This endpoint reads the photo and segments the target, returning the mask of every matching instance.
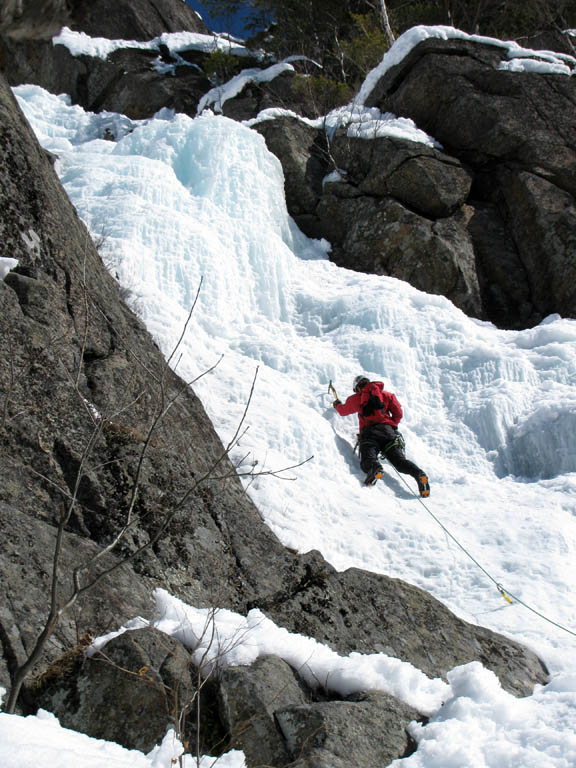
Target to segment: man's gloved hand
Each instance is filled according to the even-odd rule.
[[[335,407],[341,404],[341,402],[338,398],[334,400],[332,404],[334,408]]]

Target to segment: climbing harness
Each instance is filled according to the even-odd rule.
[[[393,448],[398,447],[401,451],[405,452],[405,442],[403,436],[398,432],[398,436],[379,450],[378,454],[380,459],[387,459],[387,455]],[[369,438],[363,438],[359,434],[354,449],[354,453],[357,447],[364,445],[372,445],[378,448],[379,444],[378,442]]]
[[[381,455],[385,458],[387,457],[387,453],[393,448],[396,447],[400,448],[401,451],[405,452],[405,442],[403,437],[400,432],[396,438],[396,439],[387,444],[381,451]]]

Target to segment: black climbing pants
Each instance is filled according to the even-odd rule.
[[[363,471],[367,474],[382,467],[378,457],[380,453],[384,454],[387,460],[401,473],[408,474],[416,479],[424,472],[415,464],[406,458],[404,450],[404,441],[401,435],[395,427],[385,424],[375,424],[364,429],[359,438],[360,464]]]

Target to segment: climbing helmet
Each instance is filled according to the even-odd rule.
[[[354,392],[358,392],[365,384],[369,383],[369,379],[364,375],[359,375],[355,377],[353,384],[353,388]]]

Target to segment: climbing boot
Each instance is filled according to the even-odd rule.
[[[430,488],[427,475],[423,473],[416,477],[420,496],[425,498],[430,495]]]
[[[365,480],[365,486],[372,486],[376,484],[377,480],[381,479],[383,475],[383,471],[381,467],[377,466],[367,473]]]

